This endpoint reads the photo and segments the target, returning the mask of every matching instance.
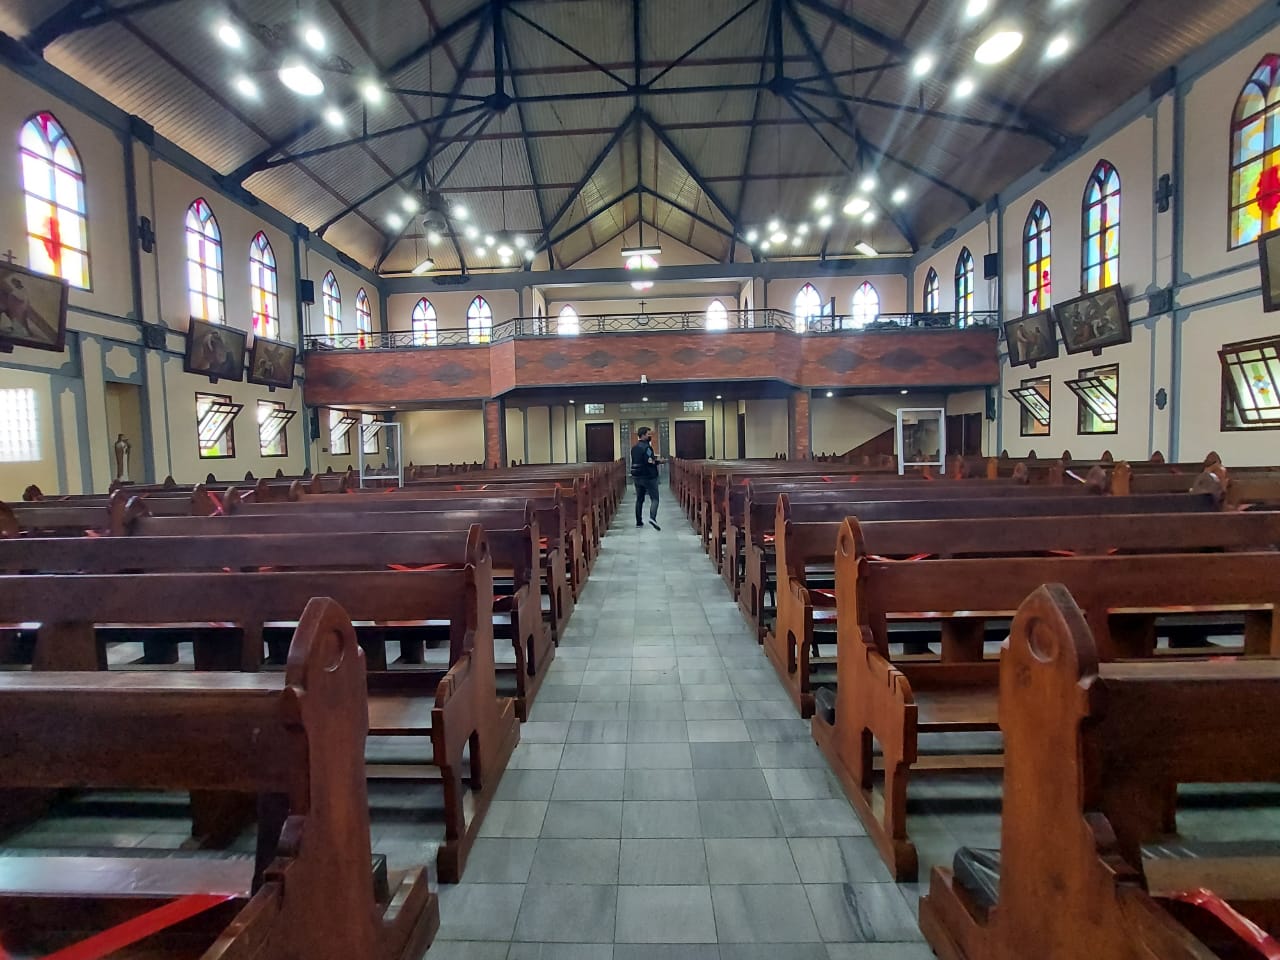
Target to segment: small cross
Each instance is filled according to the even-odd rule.
[[[638,301],[642,315],[644,312],[647,301],[642,299]]]
[[[3,256],[4,259],[7,263],[12,264],[16,261],[16,257],[11,249],[7,250]]]

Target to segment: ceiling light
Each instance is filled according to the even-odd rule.
[[[320,95],[325,90],[323,82],[308,66],[299,62],[291,62],[280,68],[277,75],[283,85],[298,95],[309,97]]]
[[[405,196],[401,202],[402,206],[408,213],[412,214],[417,212],[419,208],[419,202],[414,196]]]
[[[510,258],[513,254],[513,249],[505,243],[497,247],[497,252],[499,256],[505,260]]]
[[[716,395],[715,399],[717,400],[721,400],[722,399],[722,395]]]
[[[928,53],[920,53],[913,62],[911,69],[914,76],[919,77],[923,77],[929,74],[933,69],[935,65],[934,57]]]
[[[863,197],[858,196],[854,196],[847,201],[843,208],[844,213],[849,216],[856,216],[861,214],[870,208],[870,201]]]
[[[802,223],[796,226],[796,233],[801,236],[804,236],[808,234],[810,229],[807,223]]]
[[[820,194],[813,200],[813,209],[819,211],[825,210],[829,206],[830,200],[829,196],[825,194]]]
[[[569,402],[570,405],[573,405],[577,402],[573,399],[570,399]]]
[[[435,265],[434,260],[430,257],[426,257],[413,268],[412,275],[419,276],[435,269]]]
[[[770,239],[774,244],[781,244],[786,242],[787,238],[786,232],[781,230],[777,230],[771,234]]]
[[[834,392],[832,391],[827,391],[826,394],[826,398],[830,398],[834,397]]]
[[[643,245],[644,244],[633,247],[623,247],[620,254],[625,261],[633,257],[655,257],[661,255],[661,249],[659,245],[655,244]]]
[[[771,245],[770,240],[766,239],[761,242],[760,246],[760,250],[767,252],[771,249]]]
[[[326,38],[319,28],[314,25],[307,25],[302,32],[302,37],[305,44],[312,49],[316,51],[323,51],[326,46]]]
[[[491,248],[495,245],[496,241],[493,235],[486,235],[484,239],[484,245]]]
[[[485,248],[481,247],[477,247],[475,251],[475,256],[478,258],[483,258],[487,256],[488,252]]]
[[[750,244],[755,244],[759,238],[759,234],[757,230],[753,229],[747,232],[745,236],[746,242]]]
[[[467,208],[462,203],[454,203],[450,210],[450,216],[455,219],[460,220],[467,220],[469,215]]]
[[[956,98],[966,98],[974,92],[976,86],[973,80],[967,77],[963,77],[958,80],[953,88],[953,93]]]
[[[326,123],[330,126],[336,128],[340,128],[345,126],[346,120],[345,116],[339,108],[331,106],[325,110],[323,116]]]
[[[370,80],[365,82],[361,87],[361,94],[368,104],[375,105],[379,104],[383,101],[384,92],[382,86],[375,81]]]
[[[427,239],[428,243],[439,244],[442,239],[441,235],[436,231],[432,230],[427,233]]]
[[[877,178],[873,175],[868,174],[861,179],[859,183],[859,189],[863,192],[869,192],[874,190],[877,184]]]
[[[827,229],[831,227],[833,223],[833,217],[829,214],[824,214],[818,221],[819,226],[823,229]]]
[[[499,254],[500,258],[503,264],[509,264],[512,259],[512,251],[508,248],[505,253],[499,250]]]
[[[970,19],[981,16],[988,8],[989,4],[989,0],[967,0],[965,11],[965,16]]]
[[[1021,47],[1023,39],[1022,33],[1016,30],[1002,30],[993,34],[976,49],[974,56],[976,62],[988,65],[1000,63],[1008,58]]]
[[[404,226],[404,221],[401,216],[393,212],[387,215],[386,222],[392,229],[399,230]]]
[[[469,225],[464,229],[464,233],[467,239],[471,240],[475,240],[479,233],[478,229],[473,225]]]
[[[909,195],[907,189],[900,187],[895,190],[891,195],[891,199],[894,204],[900,205],[906,201]]]
[[[803,237],[797,235],[792,238],[792,246],[797,248],[801,246],[803,242]]]
[[[1045,52],[1046,59],[1057,59],[1067,53],[1071,46],[1071,40],[1069,36],[1065,34],[1059,34],[1052,39],[1047,46]]]
[[[250,78],[244,75],[240,75],[234,79],[233,84],[238,93],[247,98],[256,98],[259,94],[259,89],[256,83]]]
[[[516,248],[520,249],[524,249],[526,245],[527,241],[522,235],[517,235],[514,239],[514,244]]]
[[[871,209],[862,215],[861,222],[868,225],[873,223],[877,220],[877,215],[875,209]]]
[[[536,251],[532,248],[527,248],[524,252],[524,256],[527,261],[531,262],[535,259]]]
[[[641,397],[643,403],[644,402],[648,402],[649,398],[646,396]]]
[[[770,221],[766,230],[771,234],[776,233],[781,229],[779,221],[775,219]]]
[[[865,256],[873,257],[878,255],[876,250],[868,243],[864,241],[855,244],[855,251]]]
[[[229,48],[239,50],[243,45],[243,37],[239,30],[232,24],[224,21],[219,24],[216,29],[216,34],[218,38],[223,44]]]
[[[903,389],[899,391],[901,395],[906,395],[910,392],[906,389]]]

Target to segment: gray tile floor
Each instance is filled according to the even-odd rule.
[[[441,887],[441,928],[429,960],[645,960],[649,958],[809,960],[923,960],[933,955],[921,941],[915,915],[916,888],[893,884],[790,703],[689,525],[674,506],[663,504],[663,531],[635,527],[629,498],[602,544],[602,550],[475,847],[462,884]],[[948,858],[956,842],[944,828],[925,821],[926,834]]]

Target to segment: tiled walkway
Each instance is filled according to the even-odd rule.
[[[602,551],[491,808],[460,885],[441,887],[441,928],[429,960],[677,960],[810,960],[923,960],[932,956],[917,930],[914,887],[893,885],[767,662],[687,522],[669,500],[662,508],[665,530],[636,529],[629,497],[603,542]]]

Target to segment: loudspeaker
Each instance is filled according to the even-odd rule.
[[[988,387],[985,393],[985,420],[992,421],[996,420],[996,397],[994,388]]]
[[[144,346],[149,349],[164,349],[166,345],[166,328],[159,324],[144,324],[142,328],[143,340]]]
[[[999,273],[999,257],[998,253],[984,254],[983,261],[983,271],[984,279],[993,279],[997,277]]]
[[[303,279],[299,281],[299,296],[302,303],[310,305],[315,304],[315,285],[313,280]]]
[[[310,434],[310,439],[313,441],[319,440],[321,436],[321,423],[319,409],[313,408],[310,412],[309,420]]]

